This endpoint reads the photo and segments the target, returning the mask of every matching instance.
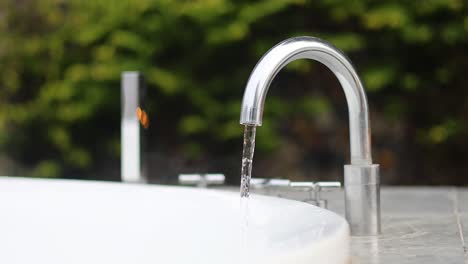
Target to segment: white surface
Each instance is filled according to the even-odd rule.
[[[121,125],[121,160],[122,158],[121,167],[121,175],[122,181],[127,182],[144,182],[141,175],[140,148],[140,126],[139,121],[135,119],[136,120],[122,120]]]
[[[123,182],[144,182],[141,174],[140,127],[140,123],[136,114],[136,110],[139,106],[140,89],[139,85],[140,80],[140,76],[138,72],[125,72],[122,74],[121,87],[122,111],[121,130],[121,177]]]
[[[0,263],[89,264],[191,263],[283,263],[346,263],[349,255],[349,236],[348,226],[344,219],[331,212],[303,203],[276,198],[252,195],[248,204],[241,204],[237,193],[186,188],[94,182],[55,180],[38,180],[14,178],[0,178]]]

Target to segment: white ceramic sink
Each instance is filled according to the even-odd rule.
[[[331,212],[305,203],[270,197],[252,195],[247,205],[241,205],[238,193],[188,188],[61,180],[46,180],[0,177],[0,263],[11,264],[41,263],[46,264],[118,264],[122,263],[131,264],[200,263],[204,264],[249,263],[324,263],[328,264],[347,263],[349,256],[349,230],[346,221],[341,217]]]

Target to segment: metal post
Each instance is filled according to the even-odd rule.
[[[121,76],[121,102],[122,108],[121,131],[121,179],[123,182],[142,183],[147,181],[146,175],[146,170],[144,165],[143,148],[143,140],[139,121],[136,115],[136,108],[142,105],[145,91],[144,82],[142,76],[139,72],[123,72]]]

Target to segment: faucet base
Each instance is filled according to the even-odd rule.
[[[379,166],[378,164],[360,165],[352,165],[344,165],[345,206],[346,214],[346,218],[350,225],[351,235],[356,236],[374,236],[379,235],[381,231],[380,210],[380,187]]]

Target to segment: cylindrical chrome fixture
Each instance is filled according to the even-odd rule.
[[[345,213],[353,235],[358,236],[378,235],[380,232],[380,189],[379,165],[375,164],[369,165],[344,165],[344,172],[345,198]]]
[[[145,93],[143,77],[139,72],[123,72],[121,82],[121,104],[122,108],[121,131],[121,181],[126,182],[139,183],[146,182],[146,175],[144,151],[144,137],[143,137],[139,121],[136,115],[136,109],[143,104],[144,94]]]
[[[358,75],[350,61],[344,54],[331,44],[320,39],[309,37],[296,37],[281,42],[267,52],[258,63],[251,74],[245,90],[242,104],[240,120],[240,124],[261,126],[265,99],[271,82],[280,70],[289,63],[298,59],[311,59],[321,62],[334,73],[341,85],[345,94],[348,106],[349,117],[350,137],[351,165],[352,170],[345,168],[345,183],[346,215],[353,235],[378,235],[380,228],[378,165],[372,164],[371,152],[370,129],[367,99],[363,85]],[[360,194],[358,196],[352,195],[353,191]],[[361,168],[361,170],[355,171],[354,167]],[[375,188],[370,192],[369,188]]]

